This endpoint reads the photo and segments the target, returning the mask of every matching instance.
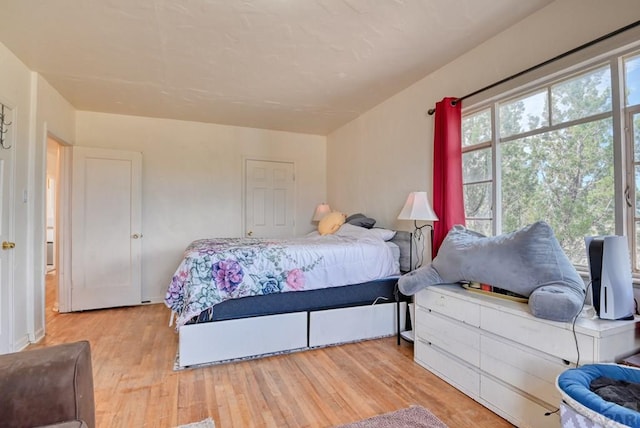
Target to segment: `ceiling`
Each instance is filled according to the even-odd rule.
[[[357,117],[377,104],[546,5],[553,0],[100,0],[0,0],[0,41],[31,69],[39,73],[78,110],[167,118],[325,135]]]

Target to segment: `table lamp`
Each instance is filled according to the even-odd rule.
[[[414,267],[413,262],[413,246],[416,245],[416,252],[418,252],[417,242],[422,241],[422,229],[427,226],[431,228],[430,240],[430,250],[433,251],[433,241],[434,233],[432,224],[426,224],[422,226],[418,226],[417,221],[438,221],[438,217],[433,210],[429,202],[426,192],[411,192],[408,197],[398,217],[399,220],[414,220],[414,229],[410,239],[409,268],[409,272],[421,266],[422,262],[421,258],[424,248],[424,244],[417,257],[418,261]],[[411,342],[414,342],[414,334],[412,330],[399,332],[398,339],[398,345],[401,337]],[[409,304],[409,311],[412,327],[414,322],[414,317],[413,313],[414,309],[413,304]]]

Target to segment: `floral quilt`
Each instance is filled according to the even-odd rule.
[[[398,274],[398,263],[394,259],[388,246],[380,239],[356,239],[352,237],[329,236],[325,237],[316,236],[281,240],[250,238],[232,238],[206,239],[194,241],[186,248],[183,259],[173,277],[165,297],[165,303],[177,316],[177,327],[183,325],[193,317],[221,302],[229,299],[275,293],[306,290],[359,283]]]

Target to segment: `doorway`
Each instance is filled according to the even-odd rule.
[[[45,250],[46,254],[45,261],[46,265],[45,270],[46,274],[45,287],[45,307],[46,311],[45,322],[49,320],[52,312],[57,313],[59,310],[59,289],[58,287],[60,270],[58,270],[60,241],[59,218],[63,212],[60,208],[59,199],[60,177],[60,158],[61,144],[50,136],[47,139],[45,206],[46,218]]]

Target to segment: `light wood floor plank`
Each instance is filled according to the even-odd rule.
[[[177,336],[173,328],[168,326],[169,313],[164,304],[60,314],[51,311],[53,293],[47,292],[47,335],[40,343],[31,345],[29,349],[86,339],[91,343],[98,428],[139,427],[173,427],[211,417],[218,428],[273,427],[331,427],[418,404],[429,409],[450,427],[511,427],[509,423],[433,375],[414,362],[412,345],[404,342],[398,347],[394,338],[386,338],[242,362],[178,371],[172,371],[177,345]]]

